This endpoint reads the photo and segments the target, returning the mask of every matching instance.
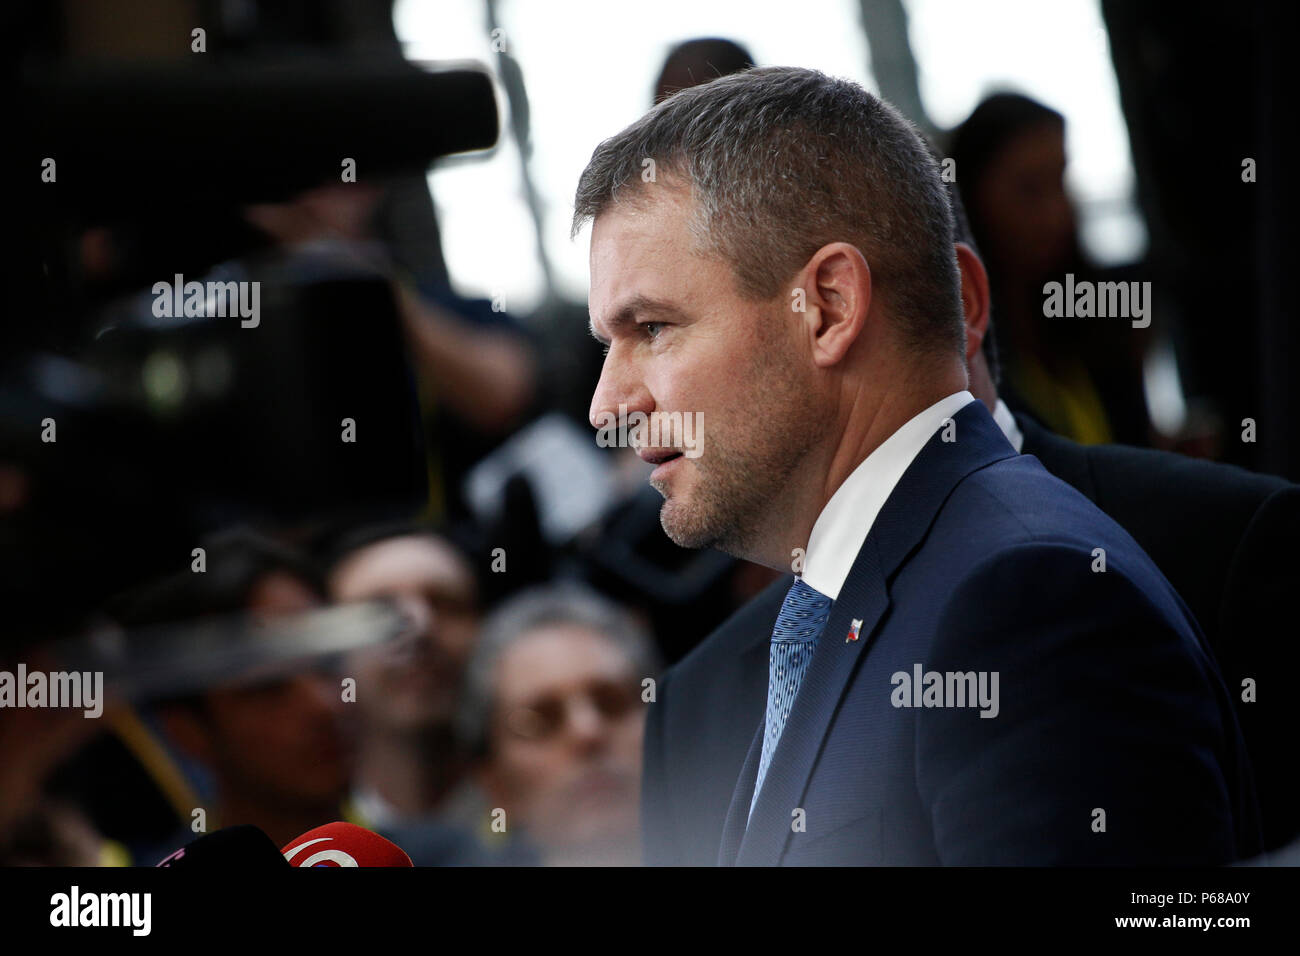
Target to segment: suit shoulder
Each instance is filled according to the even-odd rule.
[[[1127,544],[1133,544],[1130,536],[1081,492],[1052,474],[1035,457],[1023,455],[996,462],[970,475],[956,487],[944,511],[953,511],[983,528],[981,547],[985,550],[1001,545],[1033,543],[1069,546],[1096,545],[1102,539],[1118,539]]]
[[[1036,580],[1042,569],[1033,567],[1038,562],[1048,563],[1067,554],[1085,568],[1103,553],[1107,573],[1124,576],[1143,589],[1164,592],[1170,588],[1167,579],[1132,534],[1076,489],[1049,473],[1034,457],[1023,455],[999,461],[969,476],[955,490],[940,519],[949,541],[963,541],[970,554],[969,571],[991,556],[1024,567],[1027,580]]]

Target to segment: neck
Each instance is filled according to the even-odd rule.
[[[943,398],[970,387],[962,357],[955,356],[936,367],[932,364],[915,377],[901,376],[883,388],[873,389],[856,382],[846,384],[832,412],[835,423],[828,446],[810,455],[787,499],[788,507],[773,510],[771,527],[779,529],[780,540],[770,540],[757,562],[782,571],[790,571],[792,547],[806,550],[813,526],[835,492],[864,460],[909,420]]]
[[[400,734],[388,733],[367,735],[360,746],[356,780],[360,788],[373,790],[404,816],[417,816],[435,811],[463,776],[464,766],[450,729],[440,726],[428,731]]]

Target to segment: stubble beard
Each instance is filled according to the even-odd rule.
[[[660,513],[661,524],[668,537],[681,547],[696,549],[710,547],[749,561],[763,550],[762,542],[782,530],[772,526],[773,518],[787,512],[781,501],[794,490],[790,479],[818,443],[829,425],[815,409],[808,391],[764,348],[760,366],[743,379],[753,385],[748,401],[737,401],[741,416],[712,426],[704,454],[683,464],[696,470],[694,487],[687,498],[671,495],[669,486],[658,481],[651,484],[666,497]]]

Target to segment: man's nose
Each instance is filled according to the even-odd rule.
[[[619,419],[621,406],[624,415],[638,410],[648,415],[653,409],[653,400],[633,365],[623,360],[617,353],[617,343],[605,358],[589,411],[589,421],[593,428],[600,429],[611,424],[621,428],[625,423]]]
[[[610,728],[608,720],[588,697],[583,696],[578,700],[571,702],[567,716],[567,727],[570,738],[581,750],[597,748],[604,744]]]

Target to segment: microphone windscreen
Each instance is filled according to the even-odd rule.
[[[160,867],[184,869],[211,869],[234,868],[247,869],[268,867],[277,868],[288,867],[287,862],[268,835],[254,825],[240,825],[221,829],[201,837],[175,852],[156,865]]]
[[[365,828],[344,822],[334,822],[308,831],[292,841],[282,849],[283,857],[291,866],[300,868],[329,867],[413,867],[412,862],[408,855],[392,842]]]

